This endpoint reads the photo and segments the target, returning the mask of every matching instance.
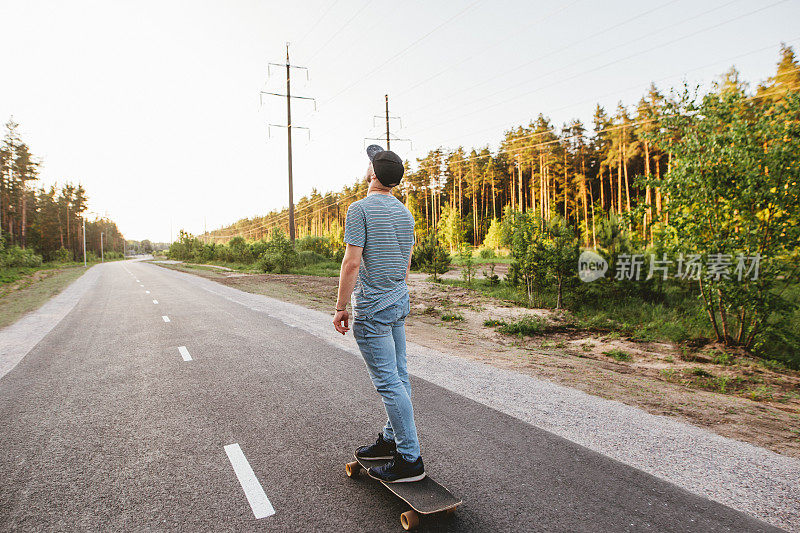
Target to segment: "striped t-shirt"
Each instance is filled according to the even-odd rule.
[[[353,307],[356,318],[365,318],[392,305],[409,293],[405,279],[409,259],[414,242],[414,218],[406,207],[395,197],[386,194],[372,193],[365,198],[350,205],[347,212],[344,239],[345,243],[363,248],[362,259],[354,292]]]

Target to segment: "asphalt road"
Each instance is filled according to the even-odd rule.
[[[399,531],[399,514],[408,508],[377,483],[363,477],[351,481],[343,471],[355,447],[373,441],[385,415],[361,360],[283,322],[197,287],[170,270],[137,261],[104,265],[96,281],[67,316],[0,381],[0,530],[263,531]],[[450,519],[425,521],[419,531],[778,531],[771,526],[447,390],[412,376],[416,414],[427,471],[465,502]],[[275,513],[258,519],[224,447],[237,443]],[[251,495],[260,491],[245,482]]]

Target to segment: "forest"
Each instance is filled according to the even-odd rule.
[[[800,69],[791,48],[783,45],[774,75],[752,89],[732,67],[704,94],[688,86],[662,93],[654,84],[632,107],[621,103],[612,111],[596,106],[591,126],[574,119],[558,128],[542,113],[528,124],[508,130],[497,148],[437,148],[407,167],[406,177],[394,193],[415,216],[418,247],[415,255],[445,262],[463,255],[465,246],[484,256],[509,253],[512,265],[503,283],[525,295],[525,305],[583,310],[588,327],[603,329],[631,309],[630,330],[641,332],[641,308],[663,318],[650,337],[689,342],[706,341],[756,352],[764,357],[800,365],[800,317],[797,272],[800,217]],[[341,246],[347,206],[364,196],[367,186],[361,179],[337,192],[313,193],[297,202],[295,218],[297,236],[327,239],[333,249]],[[235,244],[265,242],[278,230],[287,232],[288,212],[284,209],[200,235],[195,243],[212,249],[237,237]],[[578,281],[578,257],[582,250],[593,250],[608,263],[609,274],[592,284]]]
[[[30,150],[19,134],[19,124],[10,119],[5,125],[5,132],[0,149],[0,267],[38,267],[44,262],[66,262],[83,260],[83,223],[87,213],[88,196],[82,185],[65,182],[62,186],[35,187],[42,163]],[[101,232],[105,259],[121,258],[124,251],[125,240],[114,222],[104,217],[95,217],[85,221],[87,259],[91,261],[101,257]]]

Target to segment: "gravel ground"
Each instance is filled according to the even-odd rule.
[[[665,417],[650,414],[640,409],[590,395],[578,390],[478,362],[462,359],[410,343],[408,347],[410,373],[414,375],[672,483],[693,493],[701,495],[791,531],[800,531],[800,461]],[[333,345],[358,354],[358,349],[351,335],[343,337],[333,330],[332,317],[327,314],[264,296],[246,293],[198,276],[177,272],[207,290],[308,332]]]

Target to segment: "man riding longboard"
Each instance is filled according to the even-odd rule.
[[[414,243],[414,219],[410,212],[392,193],[392,188],[400,184],[404,171],[403,161],[393,152],[372,144],[366,149],[370,162],[365,178],[368,184],[367,196],[351,205],[347,211],[344,240],[346,249],[341,268],[334,326],[343,336],[349,329],[349,315],[346,307],[353,294],[353,333],[375,388],[382,397],[388,419],[375,443],[357,448],[355,456],[362,459],[389,459],[386,464],[369,468],[369,476],[388,483],[411,482],[423,479],[425,474],[414,418],[409,378],[406,362],[406,342],[404,320],[410,311],[410,302],[407,284],[411,253]]]

